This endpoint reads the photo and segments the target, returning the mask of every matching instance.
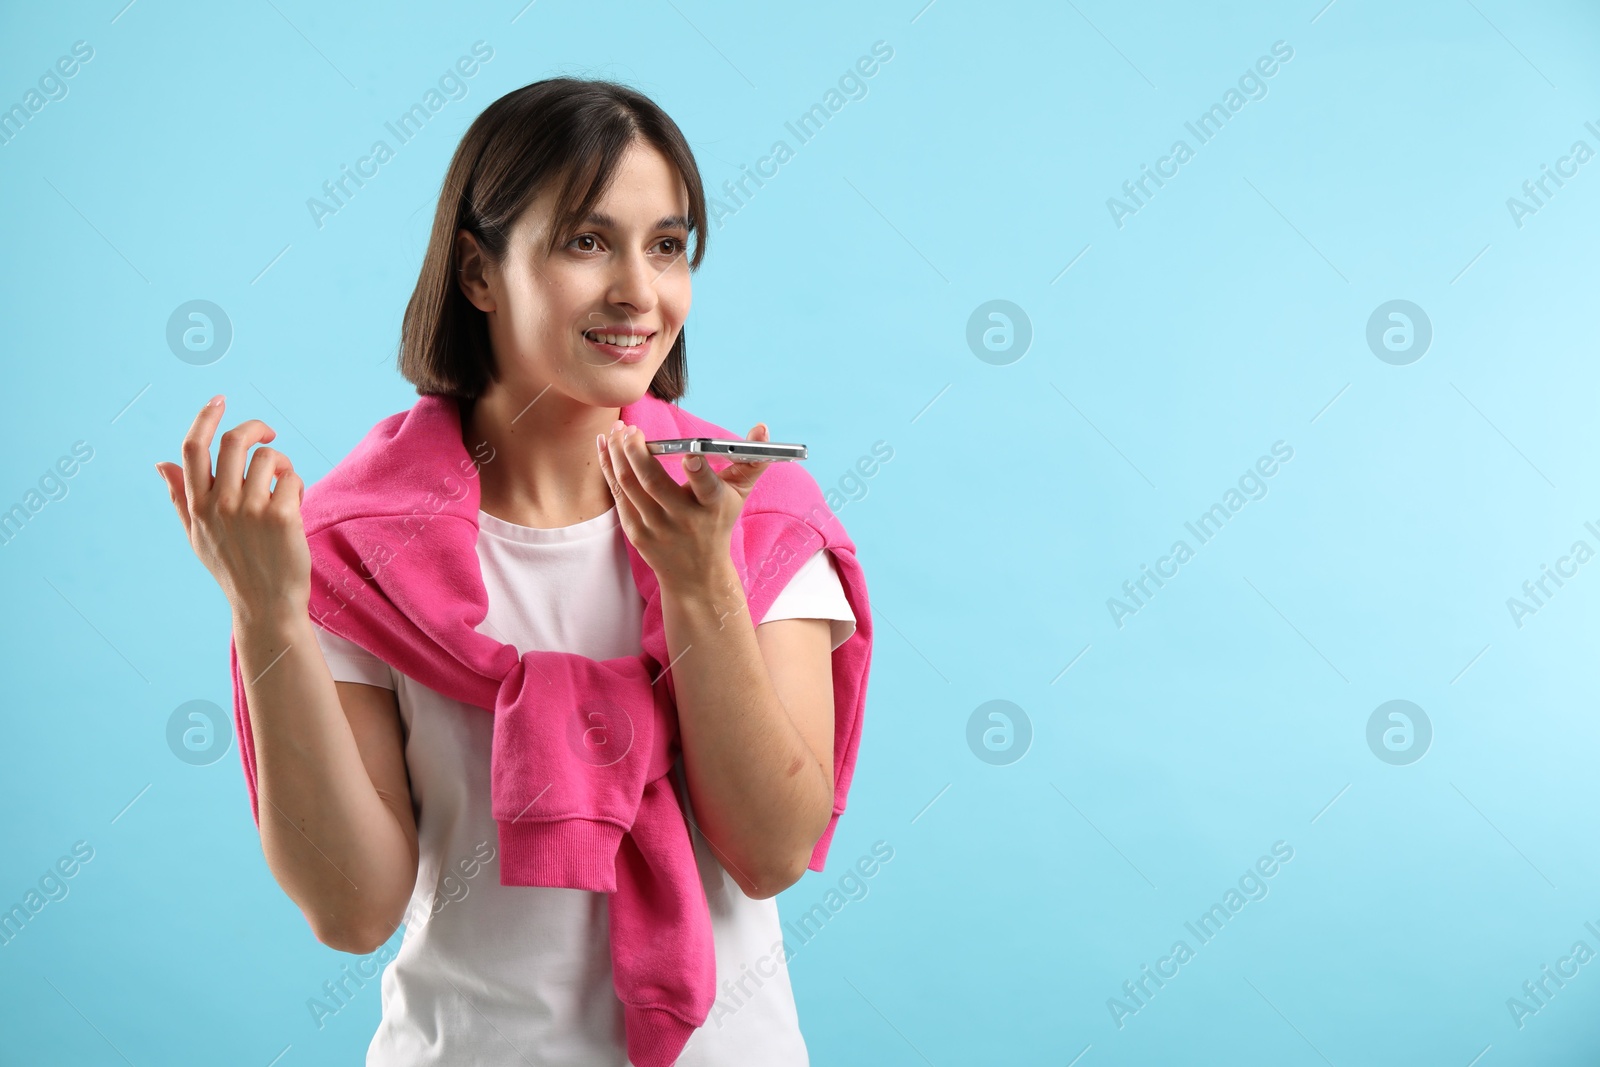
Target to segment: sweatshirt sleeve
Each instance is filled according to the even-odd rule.
[[[248,796],[254,821],[259,829],[259,819],[255,756],[253,746],[253,741],[243,681],[240,670],[234,637],[230,628],[229,652],[235,726]]]
[[[491,771],[491,809],[498,826],[502,884],[577,888],[609,893],[616,890],[615,858],[623,835],[634,826],[647,783],[669,774],[673,760],[671,746],[677,742],[676,716],[665,681],[652,682],[660,671],[649,656],[622,657],[601,661],[563,652],[528,651],[507,676],[495,700]],[[251,812],[259,830],[260,820],[257,766],[245,688],[235,642],[230,631],[229,649],[235,723]]]

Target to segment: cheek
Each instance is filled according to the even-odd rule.
[[[582,280],[560,270],[560,266],[546,262],[546,264],[520,264],[515,274],[506,275],[506,287],[518,311],[517,317],[524,322],[543,323],[562,314],[562,310],[578,306],[587,296]]]
[[[522,335],[537,336],[564,330],[562,309],[574,306],[575,296],[559,283],[529,275],[517,279],[512,297],[516,329]]]
[[[516,298],[511,317],[511,327],[515,340],[522,345],[534,344],[540,340],[549,327],[549,316],[542,302],[530,301],[525,294]]]
[[[691,286],[687,273],[681,278],[673,278],[669,283],[665,280],[660,292],[663,309],[667,318],[677,324],[682,324],[687,317],[691,302]]]

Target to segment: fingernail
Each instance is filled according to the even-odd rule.
[[[219,406],[224,399],[224,394],[218,394],[209,401],[207,406]]]
[[[597,450],[603,454],[605,450],[605,435],[597,433],[596,440]]]
[[[623,429],[625,425],[623,421],[619,418],[613,423],[612,430],[614,431]]]
[[[684,468],[691,471],[697,471],[701,469],[703,461],[699,455],[690,455],[684,461]]]

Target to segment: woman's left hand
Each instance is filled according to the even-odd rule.
[[[681,486],[664,468],[662,460],[647,450],[641,430],[617,422],[609,435],[597,436],[600,465],[614,497],[625,534],[665,587],[713,583],[730,560],[730,538],[747,497],[770,462],[731,461],[721,471],[714,471],[705,456],[683,457],[688,482]],[[758,423],[747,435],[747,441],[768,441],[767,425]]]

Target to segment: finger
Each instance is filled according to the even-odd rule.
[[[648,527],[658,526],[666,517],[664,503],[645,481],[646,477],[655,476],[672,481],[654,457],[649,454],[643,443],[643,435],[630,427],[625,427],[610,434],[611,463],[618,482]],[[677,489],[675,481],[671,488]]]
[[[278,474],[276,487],[272,493],[268,511],[280,508],[300,513],[305,486],[303,481],[292,468]]]
[[[652,501],[662,508],[663,515],[667,507],[684,496],[681,486],[666,469],[662,461],[649,451],[644,431],[635,426],[627,426],[624,451],[630,462],[632,470],[639,483],[649,494]]]
[[[624,489],[620,484],[609,448],[609,441],[606,435],[597,435],[597,449],[601,468],[610,489],[620,517],[627,523],[638,522],[638,513]]]
[[[737,490],[742,494],[747,494],[772,462],[765,460],[752,463],[741,463],[733,465],[724,472],[721,478],[729,488]]]
[[[168,462],[157,462],[155,467],[166,486],[169,496],[177,511],[186,533],[189,533],[191,522],[184,485],[182,468]]]
[[[225,407],[225,398],[219,395],[203,406],[184,438],[181,450],[185,489],[186,508],[202,503],[210,494],[213,484],[210,449],[213,435]]]
[[[273,477],[292,471],[292,464],[287,456],[275,449],[262,445],[251,454],[242,489],[241,502],[251,505],[258,510],[265,510],[271,501],[271,481]]]
[[[759,423],[746,434],[746,440],[754,442],[767,442],[770,438],[766,423]],[[747,474],[750,468],[761,466],[770,461],[764,460],[754,460],[744,459],[735,462],[735,473],[742,475]]]
[[[213,498],[218,503],[237,503],[242,494],[247,451],[253,444],[275,440],[276,432],[260,419],[248,419],[222,434],[218,450]]]
[[[770,460],[746,461],[733,462],[721,472],[721,478],[725,483],[743,493],[747,493],[770,464]],[[746,439],[752,441],[768,441],[770,437],[766,423],[758,423],[747,434]]]

